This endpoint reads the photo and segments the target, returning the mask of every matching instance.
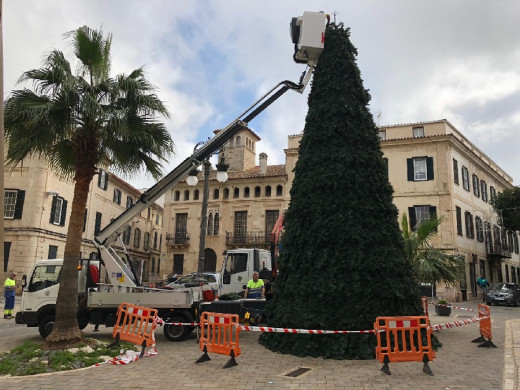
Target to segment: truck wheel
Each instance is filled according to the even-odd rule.
[[[77,315],[79,329],[82,330],[89,324],[89,315],[87,311],[85,310],[81,310],[81,308]]]
[[[45,339],[52,331],[55,320],[55,316],[53,315],[49,315],[45,317],[44,317],[42,321],[40,322],[39,327],[39,332],[41,336],[41,337]]]
[[[193,327],[180,325],[164,325],[164,334],[167,339],[171,341],[181,341],[185,339],[189,334],[192,331]],[[166,322],[187,322],[186,318],[181,315],[176,314],[171,316],[167,317]]]

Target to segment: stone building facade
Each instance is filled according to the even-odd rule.
[[[388,165],[389,179],[394,189],[394,202],[401,216],[405,212],[412,226],[432,214],[445,217],[433,244],[451,254],[462,256],[466,264],[465,280],[459,288],[437,285],[437,295],[453,300],[477,297],[476,279],[483,273],[493,282],[520,282],[520,267],[517,232],[507,232],[501,226],[500,217],[494,212],[490,202],[497,192],[513,186],[512,178],[471,142],[447,120],[380,127],[381,146]],[[269,248],[269,235],[278,216],[288,207],[294,167],[298,157],[298,148],[302,134],[289,136],[284,165],[268,165],[266,153],[260,153],[258,166],[256,162],[256,144],[261,138],[248,128],[240,133],[226,145],[218,158],[224,157],[229,166],[229,181],[220,184],[216,179],[216,171],[212,170],[209,177],[209,195],[204,257],[206,271],[220,270],[224,250],[239,247]],[[166,193],[164,211],[164,229],[166,233],[166,256],[168,263],[173,265],[172,272],[182,274],[196,271],[198,265],[203,185],[203,176],[199,173],[199,183],[191,188],[184,180]]]
[[[4,176],[5,185],[4,196],[4,262],[2,270],[5,279],[9,270],[14,269],[20,275],[28,273],[35,262],[39,260],[63,257],[74,188],[73,182],[62,179],[53,173],[40,158],[29,158],[12,170],[6,170]],[[98,253],[92,241],[96,233],[105,227],[141,196],[141,191],[136,189],[114,174],[108,172],[106,165],[98,171],[91,184],[84,221],[81,258],[95,257]],[[153,281],[164,278],[167,269],[172,268],[165,263],[165,256],[161,256],[161,249],[164,248],[162,228],[163,218],[163,209],[160,205],[154,204],[134,219],[121,239],[144,281]],[[120,253],[124,252],[122,243],[115,247]]]

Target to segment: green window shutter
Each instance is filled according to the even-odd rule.
[[[408,181],[414,181],[414,173],[413,158],[409,158],[408,160],[407,158],[407,175]]]
[[[61,219],[60,226],[64,226],[65,224],[67,208],[67,204],[68,202],[64,199],[63,199],[61,215]]]
[[[427,168],[427,180],[434,180],[434,172],[433,157],[428,157],[426,158]]]
[[[410,207],[408,208],[409,214],[409,219],[410,223],[409,226],[411,230],[414,230],[416,226],[416,220],[415,207]]]
[[[49,222],[52,223],[54,223],[54,218],[56,209],[57,197],[58,196],[53,196],[51,208],[50,214],[50,218]]]
[[[436,206],[430,206],[429,209],[430,218],[436,218],[437,216],[436,210]],[[433,231],[437,232],[438,230],[437,228]]]
[[[17,196],[15,206],[14,219],[20,219],[22,218],[23,210],[25,195],[25,190],[18,190],[17,192]]]

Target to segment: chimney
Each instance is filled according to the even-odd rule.
[[[259,156],[259,173],[262,175],[266,175],[267,173],[267,157],[268,157],[266,153],[262,152]]]

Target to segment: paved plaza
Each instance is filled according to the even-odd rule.
[[[201,354],[194,332],[188,340],[176,343],[166,340],[160,327],[156,334],[158,355],[144,358],[128,365],[108,365],[58,373],[21,377],[0,377],[0,387],[14,389],[70,389],[83,388],[108,389],[158,389],[162,388],[185,389],[343,389],[437,389],[441,390],[468,389],[517,389],[518,365],[515,360],[520,358],[520,352],[515,353],[516,348],[520,351],[520,318],[520,308],[502,307],[491,307],[493,340],[497,348],[480,348],[470,341],[479,336],[479,324],[472,324],[457,328],[434,332],[443,344],[436,357],[430,364],[434,377],[423,374],[421,362],[399,363],[389,363],[392,375],[388,376],[380,371],[382,364],[375,360],[354,361],[350,360],[344,361],[316,358],[301,358],[271,352],[257,343],[259,332],[240,332],[241,355],[236,358],[238,366],[222,369],[229,357],[213,354],[209,354],[212,360],[201,364],[194,363]],[[430,319],[433,324],[451,322],[472,317],[474,313],[454,309],[449,317],[436,316],[431,305]],[[101,328],[101,332],[93,332],[93,326],[86,328],[86,334],[91,337],[110,337],[111,329]],[[299,368],[310,368],[304,375],[293,378],[284,375]],[[2,339],[2,350],[21,341],[13,339],[6,342]],[[477,302],[462,302],[461,306],[476,309]],[[33,329],[35,334],[30,339],[37,340],[37,330]]]

